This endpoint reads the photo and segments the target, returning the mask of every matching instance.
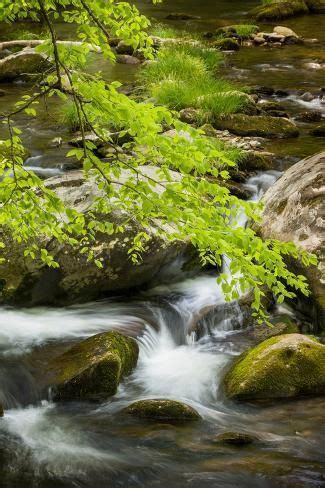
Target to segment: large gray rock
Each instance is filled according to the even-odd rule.
[[[325,151],[300,161],[288,169],[283,175],[266,193],[263,199],[265,206],[263,217],[257,231],[265,238],[272,238],[284,241],[292,241],[305,250],[317,255],[319,260],[318,266],[305,267],[302,263],[292,259],[287,263],[294,273],[306,275],[312,294],[313,309],[309,300],[309,306],[304,308],[306,312],[313,312],[317,322],[324,327],[325,294],[324,231],[325,170]]]
[[[171,241],[158,235],[157,231],[161,226],[161,222],[154,222],[148,231],[150,238],[145,249],[142,262],[137,265],[133,264],[128,254],[128,250],[134,237],[143,229],[135,219],[130,219],[125,232],[117,235],[98,234],[92,248],[97,259],[102,260],[103,268],[99,269],[93,261],[89,262],[77,249],[64,244],[60,244],[54,239],[47,242],[38,242],[42,247],[46,247],[60,264],[58,269],[48,268],[38,260],[23,257],[24,248],[13,242],[3,229],[0,238],[6,240],[5,261],[0,267],[0,282],[2,286],[2,302],[25,304],[63,304],[94,299],[104,295],[144,285],[156,277],[162,267],[181,255],[186,255],[189,261],[193,250],[187,242]],[[47,185],[59,195],[66,205],[86,214],[89,210],[95,198],[99,196],[98,187],[91,181],[85,180],[81,171],[72,171],[66,174],[47,180]],[[109,216],[102,215],[103,221],[108,220],[117,224],[125,221],[128,216],[117,208]],[[154,167],[142,167],[142,172],[152,176],[156,175]],[[172,232],[172,227],[165,226],[166,232]],[[174,178],[180,177],[176,172]]]
[[[26,74],[38,74],[51,67],[53,65],[45,54],[36,52],[33,48],[26,48],[18,52],[10,55],[0,60],[0,81],[5,81],[14,79]]]

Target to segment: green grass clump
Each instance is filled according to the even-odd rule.
[[[239,24],[237,25],[233,25],[229,26],[229,28],[233,28],[237,31],[236,32],[241,38],[246,39],[248,38],[259,31],[259,27],[255,25],[251,24]]]
[[[216,71],[222,57],[219,51],[195,45],[175,44],[161,49],[157,61],[149,64],[141,71],[140,78],[149,93],[159,104],[164,105],[171,109],[178,110],[190,107],[198,109],[201,122],[207,122],[216,116],[238,112],[247,99],[241,92],[237,90],[227,81],[216,77]]]
[[[150,36],[158,37],[164,39],[198,39],[199,35],[196,33],[191,33],[187,31],[179,29],[174,28],[168,25],[161,23],[157,23],[152,25],[149,32]]]

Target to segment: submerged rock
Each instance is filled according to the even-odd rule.
[[[40,53],[31,48],[26,48],[18,52],[10,55],[0,60],[0,81],[12,80],[26,74],[40,74],[46,69],[47,69],[53,65],[44,53]]]
[[[292,241],[301,248],[317,255],[319,262],[318,266],[307,267],[299,261],[292,258],[287,259],[288,268],[297,274],[306,276],[312,295],[304,299],[307,306],[303,307],[303,312],[312,316],[315,322],[324,328],[325,296],[324,233],[324,216],[323,209],[325,190],[325,151],[305,159],[290,167],[283,175],[266,193],[263,198],[264,204],[264,209],[261,222],[254,227],[264,239],[276,239],[284,241]]]
[[[145,229],[134,219],[130,219],[123,233],[110,235],[97,232],[92,247],[96,258],[102,262],[103,268],[98,268],[94,261],[88,261],[86,256],[80,253],[78,248],[59,243],[55,239],[45,242],[40,236],[39,247],[46,247],[60,265],[59,269],[48,268],[39,260],[27,259],[24,255],[24,246],[13,242],[3,229],[0,230],[1,238],[8,244],[3,252],[6,261],[0,265],[1,294],[2,301],[19,304],[64,304],[90,300],[122,290],[128,290],[148,283],[158,275],[161,268],[177,258],[184,258],[184,265],[193,259],[193,248],[185,241],[172,241],[158,233],[162,223],[152,222],[150,229]],[[89,212],[94,201],[101,193],[96,184],[91,180],[85,180],[82,171],[71,171],[61,176],[47,179],[47,186],[58,194],[67,206],[85,214]],[[134,238],[141,230],[145,230],[149,237],[142,256],[142,260],[138,265],[134,265],[129,257],[128,250],[132,244]],[[125,222],[127,214],[116,208],[109,215],[103,214],[102,221],[117,224]],[[141,170],[144,175],[157,177],[156,168],[143,166]],[[164,228],[167,233],[175,231],[171,226],[165,225]],[[127,171],[121,175],[121,181],[130,177]],[[173,173],[174,179],[180,178],[178,173]]]
[[[224,432],[224,433],[217,435],[214,441],[218,443],[231,445],[238,446],[242,446],[251,444],[257,440],[257,438],[249,434],[244,433],[240,432]]]
[[[224,128],[235,134],[242,136],[256,136],[268,138],[291,138],[299,136],[299,131],[295,124],[289,120],[277,117],[265,116],[250,116],[243,114],[234,114],[227,116],[221,117],[215,120],[213,124],[215,128],[224,130]]]
[[[325,346],[321,344],[314,338],[298,334],[287,334],[268,339],[249,351],[242,354],[225,377],[225,391],[229,398],[240,400],[255,400],[297,397],[303,395],[319,395],[325,393],[325,364],[324,360]]]
[[[190,406],[175,400],[163,399],[150,399],[146,400],[141,400],[133,403],[121,411],[123,413],[128,414],[141,419],[174,422],[192,421],[201,419],[201,417],[197,411]]]
[[[104,400],[116,393],[120,381],[136,367],[138,356],[138,345],[134,339],[113,331],[109,331],[95,335],[77,344],[53,361],[50,368],[54,396],[54,400]]]

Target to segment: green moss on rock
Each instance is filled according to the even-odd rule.
[[[225,391],[229,398],[240,400],[253,400],[296,397],[302,395],[317,395],[325,393],[325,346],[319,343],[316,339],[299,334],[287,334],[268,339],[249,351],[241,355],[225,377]]]
[[[192,421],[201,419],[201,417],[195,409],[188,405],[177,401],[166,399],[151,399],[147,400],[141,400],[133,403],[121,411],[122,413],[131,415],[138,418],[143,419],[163,421],[173,422]]]
[[[243,151],[240,156],[238,163],[238,169],[246,171],[251,171],[268,170],[272,168],[272,162],[270,156],[256,151]]]
[[[131,338],[114,331],[110,331],[95,335],[77,344],[53,361],[50,368],[50,373],[52,376],[52,384],[54,388],[54,399],[59,400],[100,400],[108,398],[116,393],[118,386],[123,377],[129,374],[136,365],[138,357],[138,346],[135,340]]]
[[[302,14],[309,13],[309,10],[304,0],[289,0],[287,1],[276,2],[258,7],[254,12],[257,20],[260,21],[268,21],[281,19],[293,16]]]
[[[213,124],[216,129],[227,130],[237,135],[244,136],[256,136],[270,138],[293,138],[299,136],[299,131],[295,124],[289,120],[281,118],[268,116],[250,116],[243,114],[235,114],[227,116],[221,117],[215,120]]]

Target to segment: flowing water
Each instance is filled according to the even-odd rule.
[[[132,298],[108,300],[64,308],[0,309],[0,401],[6,408],[5,416],[0,419],[0,488],[120,487],[264,487],[324,487],[324,429],[322,425],[325,399],[307,399],[264,406],[238,405],[225,399],[222,389],[222,379],[232,360],[253,342],[243,325],[244,317],[238,303],[227,304],[213,274],[206,273],[171,284],[162,275],[160,284]],[[103,404],[74,403],[54,404],[44,381],[44,371],[49,360],[76,342],[96,333],[110,329],[119,330],[136,338],[140,348],[139,362],[133,373],[120,387],[116,396]],[[291,116],[305,109],[298,95],[299,90],[314,91],[324,84],[324,71],[304,68],[306,62],[324,63],[324,56],[317,43],[310,47],[290,46],[282,50],[246,49],[226,57],[224,74],[245,85],[266,85],[291,91],[284,101]],[[19,126],[28,128],[26,142],[31,153],[25,163],[47,176],[66,170],[63,157],[68,137],[59,118],[58,106],[52,100],[47,112],[32,122],[24,117],[19,118]],[[203,6],[196,0],[172,0],[154,6],[149,2],[138,2],[142,10],[162,21],[168,13],[185,11],[201,17],[185,23],[183,27],[202,31],[227,24],[238,23],[257,1],[205,1]],[[198,410],[204,420],[190,425],[177,425],[146,423],[118,416],[119,410],[135,400],[158,397],[184,401]],[[309,136],[307,127],[302,125],[302,135],[298,140],[269,143],[270,150],[297,158],[317,151],[322,143]],[[259,199],[280,175],[287,163],[284,159],[271,171],[254,175],[246,184],[255,199]],[[319,16],[284,22],[306,37],[317,37],[321,44],[325,39],[324,20]],[[258,436],[259,442],[245,447],[221,446],[215,442],[216,436],[223,431],[240,431]],[[28,86],[13,84],[2,87],[8,94],[0,99],[0,111],[10,106]],[[124,66],[105,66],[107,77],[132,81],[135,69]],[[59,134],[64,140],[62,147],[51,147],[51,140]],[[316,99],[308,109],[324,109]]]

